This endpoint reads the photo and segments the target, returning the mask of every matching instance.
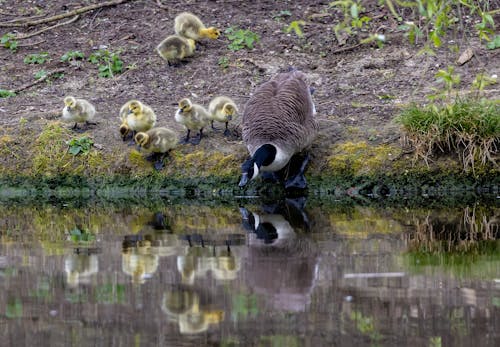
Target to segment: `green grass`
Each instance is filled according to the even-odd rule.
[[[246,48],[247,49],[253,49],[255,44],[260,41],[260,36],[257,34],[249,30],[230,27],[225,30],[225,34],[231,42],[228,46],[229,50],[236,51]]]
[[[426,162],[438,151],[458,154],[465,171],[474,168],[478,162],[485,164],[489,161],[496,165],[494,156],[500,144],[500,105],[493,101],[485,99],[480,100],[463,98],[457,98],[453,103],[440,105],[433,104],[425,106],[414,104],[403,110],[401,114],[396,118],[396,122],[402,125],[404,130],[407,134],[409,142],[414,146],[417,157],[422,157]]]

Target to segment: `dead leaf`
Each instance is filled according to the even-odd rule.
[[[470,60],[471,60],[474,55],[474,53],[472,49],[471,48],[467,48],[460,56],[457,61],[458,66],[459,65],[462,65],[466,63]]]

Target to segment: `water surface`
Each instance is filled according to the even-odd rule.
[[[265,202],[251,200],[203,205],[188,200],[184,203],[133,204],[121,207],[96,203],[77,206],[71,204],[43,205],[3,203],[0,208],[0,338],[1,346],[188,346],[192,345],[241,346],[500,346],[500,208],[481,204],[448,208],[400,208],[331,204],[307,204],[304,198]]]

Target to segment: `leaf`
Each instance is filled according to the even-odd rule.
[[[351,6],[350,10],[351,14],[351,17],[354,18],[358,18],[359,12],[358,5],[355,3],[354,2]]]
[[[79,146],[73,146],[69,148],[69,152],[70,154],[75,155],[79,154],[81,151],[81,147]]]
[[[500,35],[496,35],[493,39],[492,41],[491,41],[486,45],[488,49],[493,50],[499,48],[500,48]]]

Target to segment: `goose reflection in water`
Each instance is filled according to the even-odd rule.
[[[310,238],[310,234],[303,232],[310,230],[310,222],[304,207],[306,199],[302,197],[295,199],[287,199],[275,203],[263,205],[260,212],[252,212],[243,207],[240,208],[243,227],[250,232],[249,237],[249,244],[247,257],[245,257],[243,270],[249,285],[257,293],[263,296],[268,304],[276,310],[285,311],[302,312],[306,310],[310,302],[310,296],[317,280],[318,268],[318,262],[316,244]]]
[[[212,325],[218,324],[224,320],[224,311],[213,308],[213,305],[207,304],[203,304],[198,293],[191,289],[179,288],[180,289],[169,290],[164,293],[161,307],[164,313],[173,321],[178,322],[180,334],[194,334],[204,332]]]
[[[151,253],[151,242],[142,238],[141,236],[135,235],[130,236],[126,236],[123,242],[122,255],[122,271],[132,277],[132,282],[136,284],[143,284],[147,279],[152,277],[157,270],[159,262],[159,256]]]
[[[186,254],[177,256],[177,268],[182,277],[182,283],[191,285],[194,284],[196,278],[205,278],[210,271],[218,281],[228,281],[236,279],[241,266],[241,258],[239,254],[239,248],[231,247],[233,245],[243,244],[244,240],[243,235],[227,235],[226,240],[209,239],[205,240],[202,235],[186,235],[182,238],[188,242],[189,248]]]
[[[97,254],[90,252],[79,253],[75,251],[75,252],[65,257],[64,266],[66,275],[66,279],[69,286],[74,287],[78,286],[80,284],[90,284],[91,276],[99,272],[99,265],[98,258]]]

